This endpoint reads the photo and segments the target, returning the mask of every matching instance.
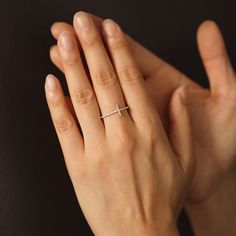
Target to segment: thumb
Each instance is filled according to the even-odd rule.
[[[211,90],[213,94],[219,93],[227,94],[230,89],[235,82],[235,74],[226,50],[225,43],[222,35],[219,28],[215,22],[208,20],[201,24],[198,30],[197,36],[198,46],[204,66],[206,70],[209,79]]]
[[[170,129],[169,136],[172,147],[183,169],[187,172],[192,170],[194,159],[193,152],[194,154],[193,148],[192,133],[191,122],[190,118],[184,98],[184,94],[188,86],[184,85],[176,89],[171,99],[170,104]]]

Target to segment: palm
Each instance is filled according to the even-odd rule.
[[[236,148],[232,142],[236,139],[236,114],[235,110],[236,106],[236,102],[229,96],[222,95],[219,97],[213,95],[207,90],[200,89],[198,90],[186,92],[187,102],[193,122],[194,132],[194,136],[197,160],[197,167],[195,176],[189,198],[190,202],[199,202],[209,197],[209,195],[214,193],[221,184],[233,164],[235,158]]]
[[[168,124],[169,102],[174,91],[178,87],[185,84],[200,88],[199,92],[187,97],[193,122],[194,138],[196,142],[197,166],[195,178],[189,197],[189,201],[199,201],[209,193],[214,185],[221,178],[222,171],[226,171],[229,167],[232,160],[228,160],[228,156],[226,157],[222,156],[222,152],[226,155],[235,153],[236,150],[231,150],[227,147],[230,146],[229,140],[235,140],[236,137],[231,137],[230,133],[232,124],[232,114],[230,113],[232,106],[227,108],[223,103],[224,97],[221,98],[221,102],[216,103],[215,97],[210,96],[210,92],[203,90],[182,73],[147,50],[130,38],[129,38],[131,47],[136,61],[142,72],[147,82],[146,86],[156,105],[158,111],[167,129]],[[214,70],[214,62],[219,69],[225,66],[219,67],[218,62],[213,58],[217,58],[216,52],[222,50],[222,45],[215,43],[213,48],[211,44],[209,51],[209,45],[204,48],[204,41],[207,36],[202,36],[203,38],[200,43],[203,45],[201,52],[204,57],[202,61],[206,60],[210,64],[210,59],[214,60],[213,64],[209,70]],[[63,31],[68,30],[74,32],[72,26],[64,23],[58,23],[54,25],[52,32],[55,38]],[[52,60],[56,66],[63,70],[60,61],[56,46],[51,51],[51,56]],[[229,132],[225,133],[225,128],[229,120],[230,122]],[[204,24],[202,31],[209,29],[209,23]],[[94,17],[98,27],[101,23],[101,19]],[[224,150],[230,150],[225,154]],[[221,110],[226,108],[226,112]],[[223,140],[228,140],[226,144]],[[236,134],[236,131],[231,133]]]

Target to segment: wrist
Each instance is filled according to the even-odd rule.
[[[122,235],[139,236],[179,236],[179,234],[176,222],[162,221],[161,220],[162,223],[159,222],[155,224],[149,224],[152,222],[146,222],[146,224],[133,224],[133,222],[132,222],[126,227],[125,228],[127,229],[120,229],[120,226],[116,227],[99,230],[99,232],[94,232],[95,235],[99,236],[118,236]]]
[[[167,225],[164,227],[159,227],[158,229],[152,230],[148,230],[141,234],[140,236],[179,236],[179,234],[178,229],[176,225],[168,225],[167,227]]]
[[[157,229],[145,229],[138,234],[134,234],[132,235],[139,236],[179,236],[179,234],[177,226],[170,226],[168,227],[161,227]]]
[[[152,225],[148,225],[141,230],[139,230],[140,234],[135,234],[133,235],[146,236],[179,236],[179,234],[177,224],[177,220],[176,220],[173,218],[160,217],[158,221]]]

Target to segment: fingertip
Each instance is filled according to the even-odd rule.
[[[195,86],[197,87],[193,87],[188,85],[184,85],[182,86],[178,89],[177,89],[176,93],[178,94],[179,98],[179,99],[181,102],[181,104],[186,105],[188,104],[188,99],[190,90],[191,91],[198,91],[200,90],[199,87]]]
[[[200,33],[202,31],[206,31],[210,29],[211,28],[218,28],[218,25],[217,24],[214,20],[208,19],[204,21],[199,25],[198,29],[198,33]]]
[[[234,70],[231,64],[228,54],[224,39],[221,31],[217,24],[213,21],[208,20],[208,21],[203,22],[199,28],[197,37],[198,41],[198,45],[201,57],[209,79],[212,94],[217,94],[228,93],[232,86],[235,80],[235,75]]]
[[[118,29],[118,25],[114,20],[110,19],[105,19],[102,23],[102,31],[103,35],[107,38],[114,37],[116,34]]]
[[[58,35],[58,31],[57,30],[58,26],[58,22],[55,22],[51,25],[50,30],[50,31],[54,38],[56,39]]]
[[[51,46],[50,47],[49,52],[51,53],[52,52],[56,49],[54,48],[58,46],[57,45],[53,45]]]
[[[52,74],[48,74],[46,77],[45,83],[45,87],[46,91],[50,93],[54,93],[57,89],[58,84],[57,82],[57,78]]]
[[[56,22],[54,23],[53,23],[50,29],[52,34],[55,39],[59,39],[58,38],[61,32],[65,31],[69,31],[73,34],[75,35],[73,28],[74,27],[69,24],[65,22]]]
[[[53,109],[60,106],[65,103],[64,94],[63,90],[59,81],[54,75],[50,74],[49,73],[46,77],[45,86],[46,99],[49,107],[51,109]]]
[[[54,45],[50,47],[49,52],[50,57],[53,62],[54,60],[57,56],[58,47],[57,49],[58,46],[56,45]]]
[[[60,53],[57,45],[53,45],[50,49],[49,52],[50,58],[52,62],[60,71],[64,73],[64,70],[63,65],[61,59]]]
[[[172,126],[178,123],[179,117],[184,115],[182,114],[186,112],[185,109],[186,109],[185,106],[186,102],[185,97],[186,89],[186,85],[184,85],[177,88],[172,95],[170,103],[170,115],[169,120],[170,118],[170,123]]]
[[[201,50],[207,49],[211,50],[217,46],[222,46],[223,38],[219,27],[214,20],[205,20],[199,27],[197,33],[197,38],[198,44]]]
[[[192,149],[192,142],[191,125],[191,121],[187,106],[185,101],[183,97],[187,91],[188,88],[187,85],[182,85],[176,89],[172,96],[170,110],[171,108],[170,115],[170,132],[169,130],[170,140],[171,144],[174,151],[179,160],[182,167],[186,172],[190,169]]]
[[[202,98],[206,98],[210,96],[210,91],[207,89],[205,89],[199,85],[198,84],[194,85],[184,84],[186,85],[183,85],[176,90],[174,96],[179,97],[179,101],[180,105],[184,105],[182,106],[185,107],[186,110],[190,104],[200,96]],[[176,100],[178,101],[177,98]]]
[[[187,102],[187,95],[188,87],[190,86],[186,85],[181,85],[183,86],[178,87],[174,92],[172,96],[171,103],[173,104],[171,104],[175,109],[179,109],[183,107]]]
[[[175,90],[172,96],[170,103],[170,120],[171,124],[173,124],[185,122],[189,123],[189,114],[188,110],[189,100],[189,96],[191,89],[195,90],[199,90],[201,89],[192,88],[188,85],[182,85]],[[180,122],[180,120],[181,118],[182,122]]]

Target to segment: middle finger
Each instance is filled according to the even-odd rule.
[[[118,104],[121,108],[126,106],[121,88],[119,82],[112,64],[106,50],[102,40],[101,36],[89,14],[82,12],[78,12],[74,18],[74,24],[75,30],[80,42],[88,65],[94,88],[100,107],[101,111],[103,115],[111,112],[115,110]],[[131,122],[131,119],[127,110],[123,110],[121,118],[117,113],[109,117],[104,119],[105,126],[109,126],[113,127],[119,123],[123,124],[127,122]]]

